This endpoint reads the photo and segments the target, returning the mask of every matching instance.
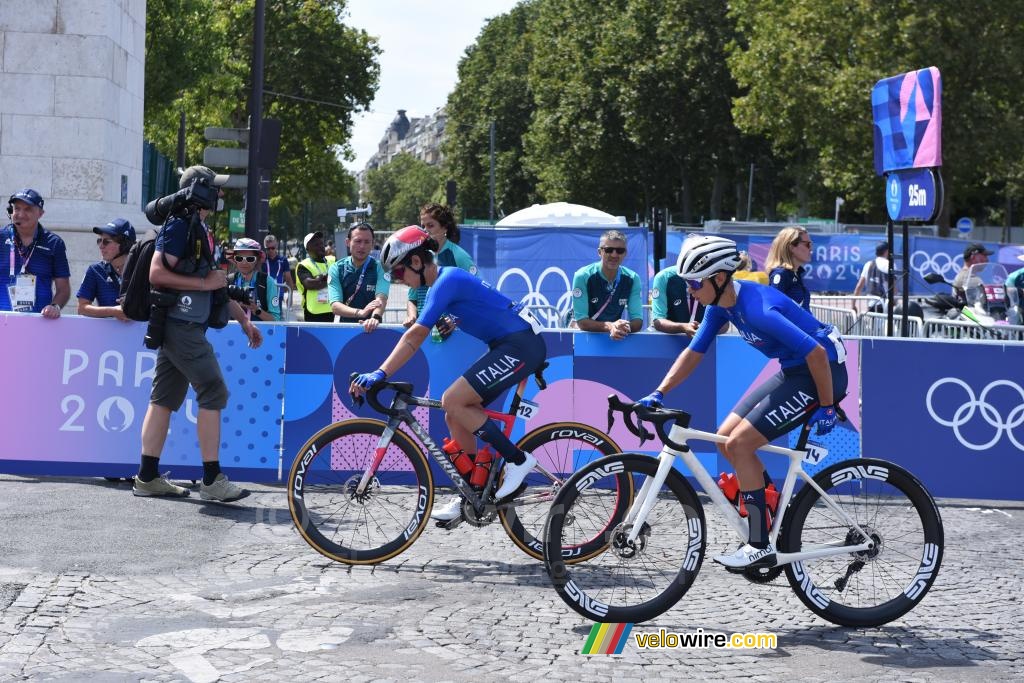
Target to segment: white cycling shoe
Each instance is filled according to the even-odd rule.
[[[714,562],[718,563],[730,568],[746,568],[751,566],[762,567],[770,567],[776,565],[776,552],[773,544],[769,543],[767,547],[762,549],[755,548],[748,544],[745,544],[732,553],[719,555],[713,558]]]
[[[461,496],[453,496],[446,505],[434,508],[430,515],[431,519],[441,522],[446,522],[454,520],[461,516],[462,512],[462,504],[463,500]]]
[[[537,463],[536,458],[530,453],[524,452],[525,459],[523,463],[519,464],[515,464],[506,462],[504,470],[504,478],[501,487],[494,493],[494,500],[501,500],[515,493],[517,489],[521,486],[526,477],[532,470]]]

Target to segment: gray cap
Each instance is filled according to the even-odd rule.
[[[205,166],[199,165],[188,167],[182,174],[179,183],[179,188],[184,188],[191,184],[196,177],[204,177],[208,178],[211,185],[219,187],[224,185],[228,180],[230,176],[221,174],[215,174],[212,170]]]

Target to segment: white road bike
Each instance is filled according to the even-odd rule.
[[[681,459],[735,533],[740,544],[748,540],[748,526],[689,447],[688,440],[723,443],[726,437],[689,428],[690,415],[680,410],[646,408],[638,404],[626,404],[613,395],[609,397],[609,432],[615,412],[622,414],[629,429],[643,440],[654,437],[643,425],[651,422],[664,447],[657,459],[643,454],[615,454],[593,461],[575,472],[554,499],[545,528],[545,564],[559,596],[576,612],[596,622],[639,623],[662,615],[682,598],[699,573],[707,544],[707,527],[701,501],[687,479],[674,465]],[[885,460],[861,458],[834,463],[812,477],[803,470],[803,462],[820,463],[825,454],[823,447],[807,444],[811,426],[805,423],[795,449],[766,445],[759,452],[789,457],[789,466],[769,536],[778,551],[773,565],[734,570],[756,584],[772,581],[784,571],[794,592],[811,611],[828,621],[848,627],[877,626],[901,617],[921,601],[935,580],[943,554],[943,526],[935,502],[923,485],[905,469]],[[618,497],[636,491],[623,521],[605,531],[609,547],[603,553],[574,565],[567,555],[576,538],[592,538],[596,526],[608,521],[610,511],[622,508]]]

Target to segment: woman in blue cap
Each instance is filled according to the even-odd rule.
[[[87,317],[104,318],[115,318],[122,321],[128,321],[119,304],[118,300],[122,273],[129,249],[136,241],[136,233],[129,220],[118,218],[101,227],[94,227],[93,232],[98,235],[96,242],[100,252],[101,260],[89,266],[77,293],[79,314]]]

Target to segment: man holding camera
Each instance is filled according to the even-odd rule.
[[[151,286],[162,289],[167,311],[159,316],[152,314],[147,339],[154,337],[159,346],[149,406],[143,423],[141,464],[132,492],[138,496],[189,496],[188,489],[172,484],[158,473],[159,461],[168,431],[171,414],[181,407],[190,383],[195,390],[198,404],[197,428],[204,473],[199,493],[202,499],[227,502],[246,497],[249,492],[230,482],[220,469],[218,457],[221,413],[227,402],[228,391],[213,349],[205,336],[214,309],[215,297],[226,298],[227,275],[213,261],[213,235],[205,223],[206,216],[217,208],[222,193],[217,188],[226,181],[226,176],[218,176],[204,166],[193,166],[185,170],[180,180],[180,188],[193,188],[190,196],[203,197],[202,201],[187,204],[181,212],[171,214],[157,238],[149,275]],[[260,347],[262,336],[235,300],[226,300],[229,315],[241,325],[251,348]],[[198,212],[198,220],[193,220],[194,212]]]

